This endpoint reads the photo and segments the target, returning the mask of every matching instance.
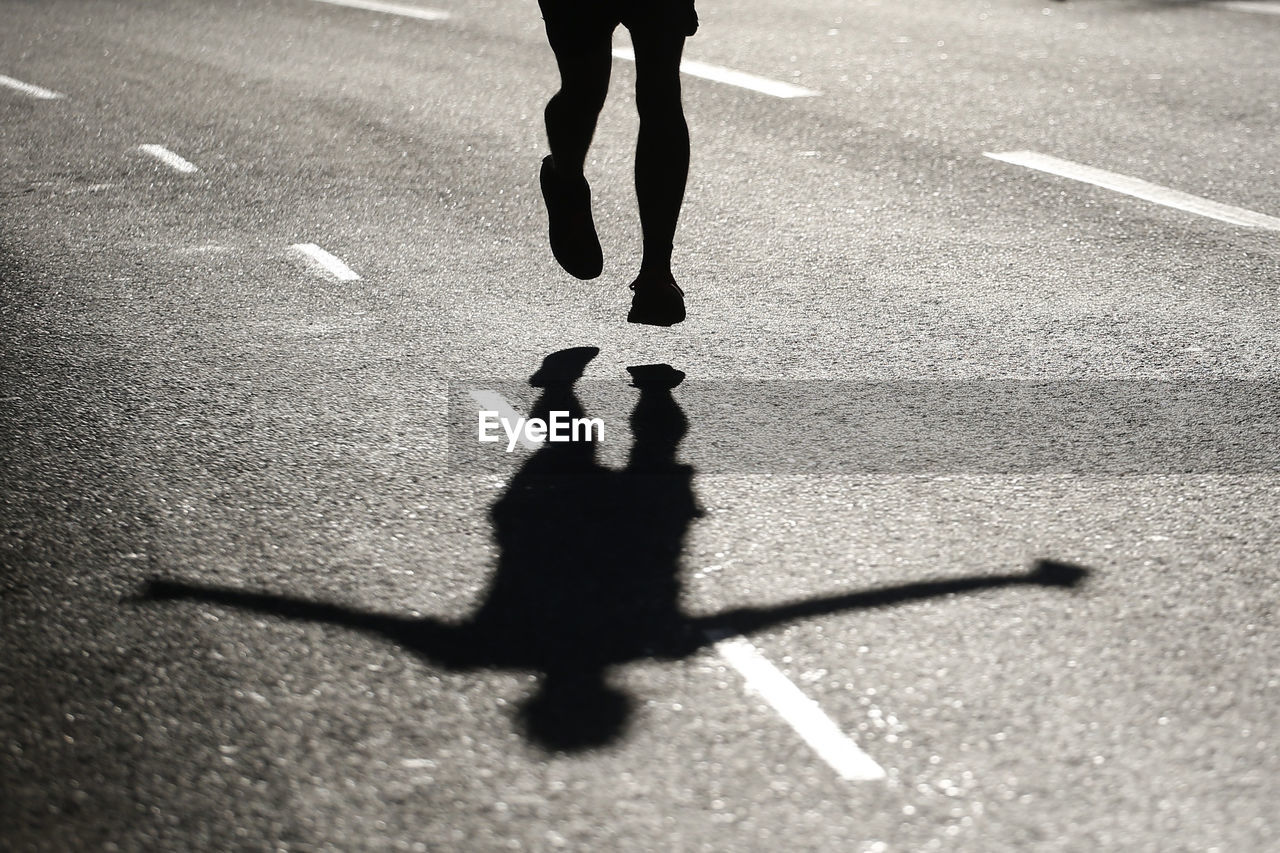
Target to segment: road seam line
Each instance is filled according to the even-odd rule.
[[[349,281],[360,280],[360,276],[352,270],[340,259],[313,243],[291,245],[292,250],[302,255],[320,269],[341,281]]]
[[[680,71],[688,75],[743,88],[781,98],[813,97],[822,94],[817,91],[755,75],[694,60],[681,60]],[[631,62],[635,61],[634,49],[626,47],[617,47],[612,50],[612,56]]]
[[[442,10],[403,5],[394,3],[378,2],[378,0],[315,0],[333,5],[383,13],[429,21],[441,21],[450,18],[450,13]]]
[[[177,171],[185,173],[193,173],[198,171],[197,167],[189,161],[163,146],[154,144],[144,144],[139,146],[139,150],[157,159]]]
[[[886,771],[838,727],[816,702],[807,696],[743,636],[730,636],[717,640],[713,645],[724,660],[741,674],[749,688],[759,694],[826,763],[845,781],[878,781],[886,778]]]
[[[1280,231],[1280,218],[1221,203],[1135,178],[1031,151],[1014,151],[999,153],[983,152],[986,157],[1094,185],[1158,204],[1236,225]]]
[[[5,75],[0,75],[0,84],[18,91],[36,99],[60,99],[66,96],[62,94],[42,87],[27,83]]]

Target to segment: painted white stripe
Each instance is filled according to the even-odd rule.
[[[193,173],[199,171],[195,165],[163,146],[154,144],[144,144],[139,146],[139,150],[159,160],[177,171],[185,173]]]
[[[402,766],[408,769],[430,769],[437,766],[437,762],[431,759],[419,758],[403,758],[400,762]]]
[[[0,84],[16,90],[34,98],[43,99],[58,99],[66,97],[63,94],[41,87],[26,83],[16,79],[4,75],[0,75]]]
[[[1223,8],[1235,11],[1247,12],[1263,14],[1280,15],[1280,3],[1272,2],[1223,2],[1216,4]]]
[[[741,674],[749,687],[762,696],[820,757],[846,781],[874,781],[886,778],[885,770],[843,733],[815,702],[809,698],[744,638],[735,636],[718,640],[714,645],[722,657]]]
[[[450,13],[446,11],[393,3],[379,2],[375,0],[316,0],[316,2],[322,2],[340,6],[395,15],[429,21],[439,21],[449,19]]]
[[[983,152],[986,157],[1095,185],[1141,199],[1232,224],[1280,231],[1280,218],[1224,204],[1138,179],[1030,151],[1016,151],[1000,153]]]
[[[759,92],[765,94],[781,98],[813,97],[822,94],[817,91],[739,71],[692,60],[684,59],[681,63],[680,70],[685,74]],[[634,49],[626,47],[613,48],[612,56],[628,61],[635,62]]]
[[[353,271],[340,259],[315,244],[308,243],[291,245],[292,250],[302,255],[320,269],[332,275],[340,281],[348,281],[359,280],[360,276]]]
[[[470,390],[470,395],[479,407],[478,411],[496,411],[500,419],[508,422],[513,425],[522,417],[502,395],[496,392],[485,390]],[[542,445],[527,438],[522,429],[518,439],[519,443],[527,449],[535,450]]]
[[[208,244],[204,245],[176,248],[175,252],[181,254],[218,254],[232,251],[232,247],[214,244]]]

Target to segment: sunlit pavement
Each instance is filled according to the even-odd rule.
[[[444,2],[0,0],[0,449],[0,736],[0,845],[12,850],[1267,851],[1277,847],[1280,650],[1275,613],[1280,482],[1265,414],[1275,408],[1280,317],[1280,17],[1273,2],[703,2],[683,81],[694,159],[675,253],[690,318],[670,330],[625,323],[640,244],[632,184],[634,68],[620,33],[611,94],[588,162],[606,267],[598,281],[572,280],[551,259],[537,177],[554,65],[532,0]],[[572,393],[544,371],[547,356],[577,347],[576,405],[606,423],[606,440],[591,459],[530,441],[458,448],[457,427],[487,405],[526,418]],[[1141,407],[1066,469],[1045,462],[1044,412],[1132,387],[1143,401],[1180,388],[1191,409]],[[919,389],[986,389],[1030,418],[975,421],[951,453],[912,418],[938,403]],[[1168,448],[1205,451],[1189,466],[1172,463],[1151,423],[1171,424]],[[906,415],[862,429],[882,392]]]

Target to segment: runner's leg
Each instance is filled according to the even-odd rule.
[[[548,140],[557,172],[567,179],[582,177],[586,155],[608,90],[612,62],[610,32],[603,31],[596,33],[578,33],[573,40],[553,36],[551,40],[561,78],[561,87],[546,105],[545,117]]]
[[[586,156],[607,91],[612,62],[610,36],[615,24],[604,18],[590,18],[582,14],[577,4],[542,0],[547,32],[561,74],[561,88],[548,103],[545,113],[548,140],[552,154],[543,161],[539,180],[548,211],[550,249],[558,262],[568,273],[583,280],[599,276],[603,267],[602,251],[591,213],[591,192],[583,173]]]
[[[686,186],[690,155],[689,135],[681,103],[679,68],[685,37],[679,31],[654,27],[637,27],[632,31],[637,73],[636,102],[640,120],[635,169],[636,187],[643,237],[642,272],[669,273],[673,240]]]

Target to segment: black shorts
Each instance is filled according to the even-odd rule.
[[[578,45],[609,37],[620,23],[632,31],[668,32],[690,37],[697,30],[698,22],[693,0],[539,0],[539,5],[544,19],[549,40],[554,51],[571,50]]]

